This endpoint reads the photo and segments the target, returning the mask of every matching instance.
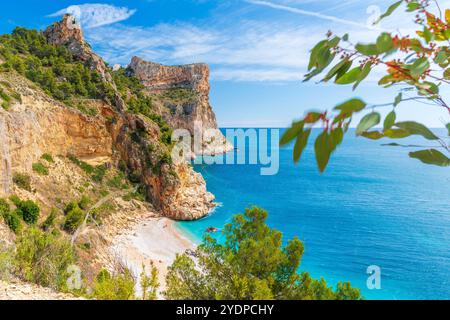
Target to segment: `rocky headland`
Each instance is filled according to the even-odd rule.
[[[172,220],[195,220],[204,217],[215,207],[214,195],[207,191],[205,180],[185,161],[173,161],[170,155],[173,145],[168,136],[173,129],[185,129],[193,136],[211,129],[218,131],[216,139],[204,142],[198,153],[202,155],[224,153],[234,148],[216,128],[217,121],[209,100],[209,70],[207,65],[165,66],[134,57],[128,66],[117,71],[109,67],[84,39],[82,30],[69,14],[60,21],[55,23],[42,32],[16,31],[36,38],[38,42],[47,42],[56,53],[62,47],[70,53],[66,61],[56,60],[80,71],[85,66],[104,93],[100,98],[79,94],[68,97],[54,90],[54,80],[63,90],[65,85],[75,85],[82,80],[66,78],[46,59],[38,77],[16,66],[1,55],[5,51],[0,41],[0,167],[0,198],[13,203],[11,196],[32,200],[40,206],[42,213],[36,225],[41,226],[47,222],[50,215],[57,212],[55,226],[58,233],[75,245],[85,277],[92,280],[102,268],[112,269],[118,259],[138,274],[141,263],[154,263],[160,272],[161,281],[175,255],[194,246],[175,229]],[[14,283],[0,282],[0,299],[64,299],[72,297],[15,280]],[[62,228],[66,205],[78,199],[90,199],[84,221],[72,235]],[[17,237],[0,218],[0,235],[7,246],[13,246]],[[41,59],[26,51],[18,55],[25,60]],[[48,69],[52,69],[57,78],[44,82]]]

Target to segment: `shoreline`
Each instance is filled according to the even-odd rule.
[[[149,270],[149,266],[153,263],[158,271],[158,276],[160,284],[159,291],[165,291],[165,278],[167,274],[167,268],[172,264],[175,259],[177,254],[182,254],[188,250],[194,250],[198,244],[183,229],[176,225],[176,221],[163,217],[151,217],[142,220],[133,226],[125,233],[116,237],[110,247],[113,256],[130,269],[137,279],[137,290],[140,294],[139,278],[142,271],[144,265],[148,274]]]

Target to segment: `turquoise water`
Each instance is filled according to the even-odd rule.
[[[199,241],[206,229],[211,226],[220,227],[229,222],[232,215],[241,212],[250,205],[257,205],[269,211],[269,225],[282,231],[286,240],[297,235],[305,244],[305,252],[300,269],[310,272],[315,277],[324,277],[331,285],[341,281],[351,281],[353,285],[360,288],[367,299],[450,299],[450,169],[424,165],[408,158],[407,153],[418,148],[389,147],[380,145],[391,141],[368,141],[349,134],[343,144],[334,155],[328,169],[324,175],[318,175],[312,148],[308,147],[300,165],[296,166],[292,163],[292,147],[280,150],[280,172],[274,176],[260,176],[260,166],[242,165],[198,165],[194,168],[205,177],[209,190],[216,195],[217,200],[221,205],[208,217],[200,221],[179,223],[180,228]],[[381,267],[381,290],[369,290],[366,286],[367,277],[366,270],[371,264]],[[411,144],[434,145],[419,138],[411,138],[401,143]],[[437,132],[444,137],[447,133],[443,130]]]

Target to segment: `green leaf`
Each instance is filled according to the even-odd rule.
[[[293,140],[298,136],[303,129],[304,125],[304,122],[302,121],[298,121],[300,122],[296,122],[290,127],[292,128],[287,129],[283,135],[280,141],[280,145],[283,146],[290,143]]]
[[[440,64],[438,65],[442,64],[446,62],[448,58],[447,53],[443,50],[441,50],[437,55],[434,61],[436,62],[434,63]]]
[[[384,53],[390,51],[392,48],[393,50],[393,42],[392,38],[390,34],[386,32],[383,32],[377,39],[377,43],[376,43],[378,51],[381,53]]]
[[[407,121],[409,122],[404,122],[396,123],[395,126],[401,129],[403,129],[409,132],[410,134],[415,135],[420,135],[429,140],[438,140],[439,138],[430,130],[425,126],[419,123],[411,121]]]
[[[381,20],[389,16],[400,6],[403,1],[404,0],[401,0],[391,5],[384,14],[382,14],[378,20],[373,24],[375,24],[379,23]]]
[[[354,90],[358,87],[361,82],[368,76],[371,70],[372,65],[373,64],[369,62],[367,63],[366,63],[362,69],[362,70],[359,76],[358,77],[357,82],[354,84],[353,89]]]
[[[431,42],[434,38],[434,34],[426,27],[424,27],[423,36],[423,37],[425,40],[427,44]]]
[[[401,103],[402,99],[403,96],[401,92],[396,96],[394,103],[394,107],[398,106]]]
[[[390,75],[387,75],[381,78],[378,83],[380,86],[389,84],[394,81],[395,81],[395,78],[391,77],[393,76],[389,74]]]
[[[443,75],[446,80],[450,80],[450,68],[449,68],[445,70]]]
[[[295,144],[293,154],[294,158],[294,162],[297,163],[301,160],[301,156],[307,144],[311,132],[311,128],[306,130],[300,133]]]
[[[328,40],[323,40],[318,43],[315,46],[311,51],[310,59],[308,67],[308,71],[309,71],[314,67],[316,66],[317,61],[320,50],[327,46],[328,42]]]
[[[340,42],[341,38],[337,36],[334,37],[334,38],[328,41],[328,46],[329,48],[333,48],[337,46],[338,46],[339,42]]]
[[[338,78],[336,78],[335,83],[338,84],[344,85],[353,83],[358,80],[359,75],[360,77],[361,71],[362,71],[360,67],[356,67],[352,69]]]
[[[369,139],[374,140],[378,140],[384,137],[384,136],[381,132],[377,131],[373,131],[371,132],[364,132],[360,135],[362,136]]]
[[[314,70],[309,73],[305,75],[303,82],[307,82],[308,81],[315,76],[321,73],[324,70],[317,68],[314,69]]]
[[[308,124],[315,123],[321,118],[322,114],[323,113],[317,112],[309,112],[305,117],[303,121]]]
[[[373,127],[379,124],[381,120],[381,118],[380,114],[376,112],[371,112],[373,113],[368,114],[362,118],[362,119],[357,127],[356,132],[357,135],[361,135],[362,133],[367,131]]]
[[[363,110],[366,106],[365,102],[359,99],[351,99],[335,107],[335,110],[338,110],[345,114],[349,114]]]
[[[450,136],[450,124],[449,122],[446,126],[446,127],[448,131],[448,135]]]
[[[412,152],[408,155],[412,158],[419,159],[422,163],[445,167],[450,166],[450,159],[442,153],[439,151],[435,149],[428,149],[430,150],[425,150],[414,152]]]
[[[390,129],[395,123],[396,119],[396,115],[395,111],[391,111],[386,117],[384,123],[384,130]]]
[[[384,136],[385,136],[392,139],[402,139],[410,136],[412,134],[408,131],[403,129],[388,129],[384,131]]]
[[[416,78],[420,77],[422,74],[430,68],[430,64],[427,58],[423,57],[418,59],[411,65],[405,66],[405,68],[410,70],[411,76],[415,77]]]
[[[327,131],[323,131],[317,138],[315,144],[315,149],[316,159],[320,172],[323,173],[328,165],[329,161],[333,148],[332,140],[330,136]]]
[[[336,76],[337,80],[339,78],[349,70],[353,62],[348,59],[344,59],[337,64],[332,68],[330,70],[324,78],[323,81],[327,82],[335,76]]]
[[[335,129],[331,131],[330,135],[331,135],[332,144],[333,148],[334,149],[342,143],[344,136],[344,132],[342,128],[335,128]]]
[[[410,2],[412,3],[408,3],[407,8],[407,12],[411,12],[416,10],[421,7],[420,6],[419,3],[415,2]]]
[[[420,95],[431,97],[433,97],[439,93],[439,88],[436,84],[431,82],[425,81],[426,82],[416,84],[416,88],[418,89]]]
[[[373,56],[378,55],[383,52],[380,52],[376,44],[362,44],[358,43],[355,47],[356,50],[362,54],[368,56]]]

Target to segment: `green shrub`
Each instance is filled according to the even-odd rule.
[[[22,227],[20,216],[19,217],[20,212],[19,210],[16,210],[3,214],[3,218],[5,223],[13,232],[17,234],[21,231]]]
[[[21,201],[17,206],[18,211],[23,219],[27,224],[32,225],[36,224],[38,220],[40,212],[40,209],[38,205],[32,201],[30,200],[26,200],[28,201]]]
[[[74,156],[69,156],[69,160],[79,167],[86,173],[91,176],[92,179],[96,182],[101,182],[103,179],[106,173],[107,169],[106,165],[100,165],[95,167],[79,159]]]
[[[10,206],[8,202],[4,199],[1,199],[0,197],[0,216],[6,213],[9,213],[10,211]]]
[[[90,214],[91,222],[95,222],[98,226],[103,224],[104,217],[105,218],[111,214],[115,208],[114,204],[110,202],[106,202],[100,206],[90,211]]]
[[[54,208],[52,208],[49,215],[43,223],[41,227],[44,231],[47,231],[54,226],[56,218],[57,218],[58,210]]]
[[[17,195],[11,195],[9,198],[10,201],[17,207],[19,206],[22,201]]]
[[[13,261],[14,252],[12,249],[9,245],[2,241],[0,241],[0,280],[6,281],[10,280],[12,276],[14,271],[13,266],[14,268]]]
[[[159,96],[168,102],[174,104],[182,104],[191,103],[195,101],[196,100],[198,96],[196,92],[194,90],[185,88],[173,88],[166,90]]]
[[[0,88],[0,97],[3,101],[2,106],[5,110],[8,110],[10,106],[11,98],[7,93],[3,91],[4,90]]]
[[[91,199],[88,197],[86,196],[84,194],[78,203],[79,208],[84,209],[82,210],[87,210],[90,203],[91,203]]]
[[[123,196],[122,198],[123,200],[128,202],[132,200],[133,199],[140,201],[145,201],[145,195],[137,191],[135,192],[130,192]]]
[[[13,182],[20,188],[30,192],[32,191],[31,186],[31,179],[29,175],[22,173],[14,173],[13,176]]]
[[[41,175],[45,175],[45,176],[49,174],[49,171],[47,167],[42,164],[43,163],[37,162],[39,163],[34,163],[32,166],[33,171]]]
[[[67,216],[68,213],[76,208],[79,208],[78,203],[74,201],[72,201],[68,203],[64,209],[64,214],[66,214]]]
[[[107,185],[112,188],[119,189],[126,189],[127,187],[126,183],[123,182],[125,175],[121,172],[120,171],[117,175],[112,178],[108,180]]]
[[[122,272],[117,274],[111,275],[107,270],[103,270],[99,273],[94,281],[92,289],[92,298],[100,300],[133,300],[135,297],[135,280],[131,273],[127,268]]]
[[[107,170],[107,168],[105,164],[94,167],[94,170],[92,175],[92,179],[96,182],[102,182]]]
[[[45,37],[42,33],[35,30],[28,30],[24,28],[17,28],[9,35],[4,35],[0,37],[0,54],[6,62],[1,66],[5,70],[15,69],[18,72],[37,84],[49,95],[59,100],[69,101],[77,97],[97,99],[111,99],[112,91],[110,84],[104,83],[98,72],[82,62],[75,59],[67,47],[63,46],[54,46],[48,43]]]
[[[99,194],[102,196],[100,197],[105,197],[109,195],[110,194],[108,190],[104,189],[100,189]]]
[[[74,233],[82,223],[85,217],[85,215],[83,211],[77,206],[77,207],[68,212],[65,218],[63,226],[63,229],[70,233]]]
[[[224,228],[222,234],[224,239],[220,241],[210,235],[205,236],[203,242],[196,250],[194,259],[188,254],[178,255],[173,263],[168,269],[165,294],[168,299],[219,300],[361,300],[360,291],[347,283],[340,283],[335,291],[323,278],[318,280],[314,279],[306,272],[299,273],[300,264],[304,251],[303,243],[296,237],[288,241],[283,241],[281,232],[275,229],[270,228],[267,224],[268,213],[262,209],[253,207],[246,210],[245,214],[236,215]]]
[[[72,105],[82,113],[88,116],[93,117],[97,116],[98,114],[99,113],[97,108],[88,106],[84,103],[80,102],[77,102]]]
[[[51,154],[46,153],[44,154],[43,154],[41,158],[46,161],[50,163],[54,163],[54,160]]]
[[[140,282],[142,293],[142,300],[156,300],[157,298],[157,290],[159,287],[158,276],[158,272],[156,267],[155,267],[152,262],[151,267],[150,275],[146,275],[145,268],[144,264],[142,267],[142,271],[140,275]]]
[[[17,275],[26,281],[29,281],[45,287],[50,287],[57,290],[65,290],[67,285],[67,280],[70,275],[67,268],[75,263],[75,253],[69,242],[52,234],[41,231],[35,228],[29,228],[16,240],[16,253],[14,257],[15,270]]]
[[[79,167],[86,173],[88,174],[92,174],[94,170],[94,167],[83,161],[72,155],[68,157],[71,162],[72,162]]]

